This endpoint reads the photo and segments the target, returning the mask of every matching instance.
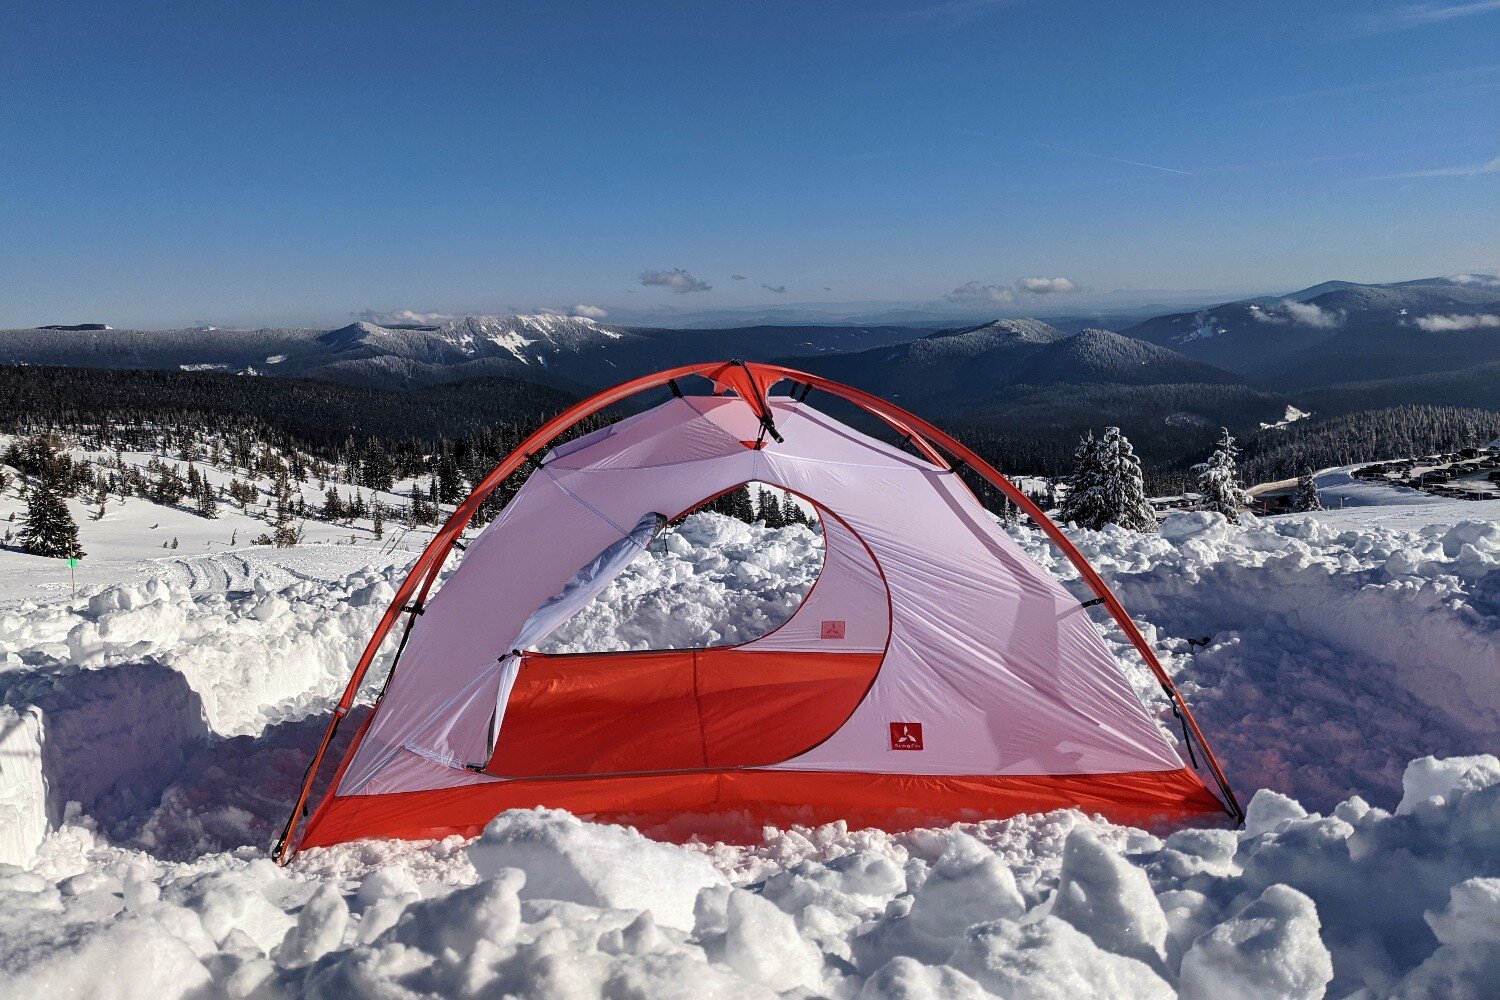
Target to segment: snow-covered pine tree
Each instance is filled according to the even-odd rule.
[[[337,521],[342,519],[346,516],[347,510],[336,489],[330,486],[326,491],[322,514],[325,519],[331,521]]]
[[[1317,511],[1324,509],[1319,494],[1312,469],[1308,468],[1299,476],[1295,492],[1292,499],[1292,510],[1299,512]]]
[[[1145,495],[1144,480],[1139,460],[1128,440],[1117,427],[1107,427],[1102,437],[1095,439],[1091,431],[1075,452],[1075,471],[1068,481],[1069,490],[1062,506],[1061,519],[1095,530],[1112,523],[1137,531],[1156,531],[1159,525]]]
[[[219,515],[217,496],[213,488],[205,479],[196,501],[196,511],[198,515],[206,519],[217,519]]]
[[[377,497],[371,505],[372,515],[372,531],[373,535],[376,540],[382,540],[384,533],[384,526],[383,505]]]
[[[77,527],[66,504],[54,467],[44,467],[27,498],[27,507],[19,537],[23,550],[32,554],[53,558],[76,558],[84,555],[79,540]]]
[[[1221,436],[1212,455],[1206,463],[1196,467],[1199,472],[1199,490],[1203,498],[1198,509],[1221,513],[1232,523],[1239,524],[1239,512],[1246,504],[1246,498],[1238,474],[1236,462],[1239,451],[1235,444],[1235,439],[1226,428],[1221,428]]]

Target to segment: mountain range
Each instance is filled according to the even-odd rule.
[[[462,318],[436,326],[382,326],[362,321],[339,328],[116,330],[92,324],[0,331],[0,363],[213,372],[301,377],[381,389],[407,389],[493,376],[521,379],[578,394],[660,368],[719,358],[775,359],[891,398],[925,413],[952,419],[1038,405],[1055,416],[1070,398],[1110,411],[1154,386],[1219,387],[1198,397],[1271,411],[1291,402],[1381,399],[1390,404],[1433,400],[1483,406],[1500,397],[1500,278],[1461,276],[1378,284],[1331,280],[1283,295],[1262,296],[1152,317],[1119,330],[1060,328],[1035,319],[1010,319],[935,331],[929,326],[754,326],[734,328],[671,329],[620,325],[552,314]],[[1182,425],[1229,419],[1275,420],[1276,415],[1205,407],[1163,417]]]

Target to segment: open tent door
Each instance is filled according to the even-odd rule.
[[[559,592],[537,609],[524,623],[516,639],[514,648],[501,658],[500,678],[489,734],[487,758],[493,755],[515,682],[526,650],[539,644],[585,607],[647,549],[668,523],[665,515],[652,511],[643,516],[628,534],[609,545],[574,574]]]
[[[845,723],[867,693],[879,671],[890,633],[890,600],[874,556],[847,524],[818,508],[824,535],[824,565],[809,593],[789,619],[766,634],[735,646],[553,654],[525,651],[512,655],[511,685],[502,692],[509,701],[485,772],[503,778],[579,777],[762,766],[786,760],[817,746]]]

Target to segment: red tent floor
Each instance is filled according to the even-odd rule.
[[[1224,816],[1224,806],[1190,769],[1176,771],[1064,776],[936,776],[761,770],[718,770],[632,776],[518,780],[434,790],[329,798],[313,817],[300,847],[324,846],[365,837],[420,839],[477,835],[491,818],[506,809],[548,806],[605,822],[625,822],[661,839],[686,840],[694,836],[743,843],[760,841],[762,826],[814,825],[845,819],[851,828],[876,827],[889,831],[1011,816],[1074,806],[1123,824],[1151,826],[1159,822]]]

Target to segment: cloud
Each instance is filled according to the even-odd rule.
[[[778,286],[772,286],[767,284],[763,284],[760,286],[764,289],[777,294],[784,294],[786,291],[786,286],[782,285]]]
[[[1461,3],[1420,3],[1407,6],[1398,11],[1396,16],[1398,23],[1408,26],[1417,26],[1442,22],[1477,14],[1500,10],[1500,0],[1471,0]]]
[[[1249,307],[1251,317],[1260,322],[1279,325],[1290,323],[1295,323],[1316,328],[1331,329],[1342,325],[1346,317],[1342,311],[1324,309],[1316,304],[1297,302],[1293,300],[1284,300],[1267,308],[1253,303]]]
[[[1500,315],[1491,314],[1453,315],[1433,314],[1417,318],[1414,323],[1425,332],[1445,332],[1466,331],[1479,329],[1500,328]]]
[[[1449,177],[1473,177],[1483,175],[1500,173],[1500,157],[1496,157],[1484,163],[1444,167],[1382,175],[1379,179],[1399,179]]]
[[[1071,280],[1065,277],[1049,278],[1022,278],[1017,281],[1017,289],[1028,293],[1041,295],[1048,294],[1073,292],[1077,290],[1077,285]]]
[[[743,281],[747,280],[746,276],[739,274],[731,275],[731,280],[736,281]]]
[[[1465,273],[1449,276],[1449,280],[1460,285],[1472,285],[1489,286],[1500,285],[1500,277],[1493,275],[1483,274]]]
[[[608,314],[607,310],[601,307],[583,304],[576,304],[569,310],[572,316],[598,320],[606,318]]]
[[[403,325],[439,325],[457,318],[455,315],[435,312],[419,312],[408,309],[386,310],[381,311],[366,309],[351,314],[356,320],[382,326]]]
[[[986,284],[976,281],[971,281],[954,289],[944,297],[951,301],[966,302],[987,301],[999,303],[1009,303],[1013,297],[1012,288],[991,284]]]
[[[1079,289],[1078,284],[1066,277],[1047,278],[1043,277],[1019,278],[1011,285],[986,284],[978,281],[971,281],[954,289],[944,297],[950,301],[965,302],[991,302],[1004,304],[1012,302],[1017,294],[1036,295],[1071,293]]]
[[[709,284],[694,277],[685,270],[680,268],[667,271],[646,271],[641,274],[639,280],[643,286],[665,287],[678,294],[708,291],[713,287]]]

